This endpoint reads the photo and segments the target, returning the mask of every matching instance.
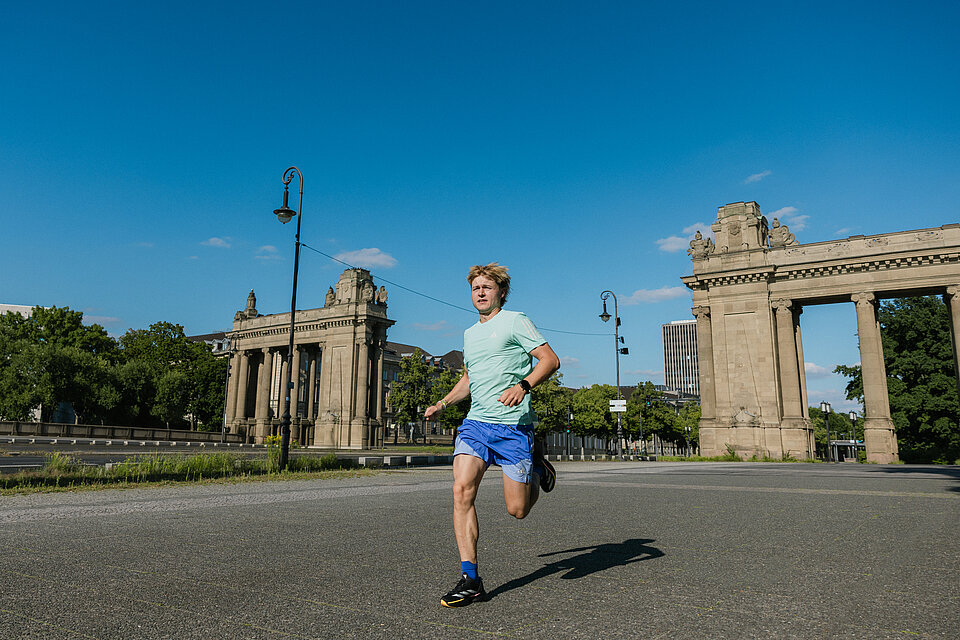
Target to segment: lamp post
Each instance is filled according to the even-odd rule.
[[[283,205],[274,212],[281,224],[285,224],[297,216],[297,227],[295,239],[295,253],[290,317],[289,342],[284,390],[285,391],[284,412],[281,419],[281,443],[279,463],[280,469],[285,469],[288,463],[290,442],[291,408],[292,374],[298,273],[300,246],[300,232],[302,216],[302,203],[303,185],[302,174],[296,166],[290,166],[284,173],[282,179],[284,184]],[[299,202],[297,212],[288,207],[288,196],[289,186],[295,172],[299,180]]]
[[[824,401],[820,403],[820,409],[825,417],[825,423],[827,435],[827,461],[832,463],[833,459],[832,450],[830,442],[830,437],[829,416],[832,410],[831,405],[829,402]]]
[[[615,342],[617,399],[621,401],[619,358],[619,354],[628,355],[629,351],[626,347],[619,347],[623,340],[619,335],[619,327],[621,322],[618,314],[617,303],[617,299],[614,293],[610,290],[606,290],[601,293],[600,297],[603,302],[603,311],[600,315],[601,320],[605,322],[609,321],[611,315],[607,312],[606,301],[609,297],[613,298],[615,311],[614,315],[615,319]],[[617,411],[617,455],[619,460],[623,461],[622,446],[621,412]]]

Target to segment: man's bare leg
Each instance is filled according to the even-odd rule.
[[[518,519],[526,517],[539,497],[539,475],[535,472],[530,472],[530,482],[520,483],[503,474],[503,485],[504,497],[508,513]]]
[[[454,479],[453,493],[454,499],[454,528],[461,561],[477,563],[477,543],[479,535],[479,523],[474,503],[480,483],[486,468],[486,463],[482,460],[471,455],[461,454],[456,456],[453,463]]]

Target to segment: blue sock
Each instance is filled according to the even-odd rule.
[[[462,573],[467,575],[468,578],[473,579],[477,579],[478,575],[478,567],[477,563],[466,561],[461,561]]]

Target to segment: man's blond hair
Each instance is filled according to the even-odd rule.
[[[472,285],[473,280],[480,276],[483,276],[495,282],[499,288],[501,296],[501,304],[505,303],[509,292],[510,284],[510,277],[508,273],[508,268],[495,262],[485,265],[475,265],[470,268],[467,278],[468,283]]]

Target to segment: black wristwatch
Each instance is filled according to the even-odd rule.
[[[523,390],[527,393],[531,393],[531,386],[525,379],[521,379],[518,384],[520,385]]]

